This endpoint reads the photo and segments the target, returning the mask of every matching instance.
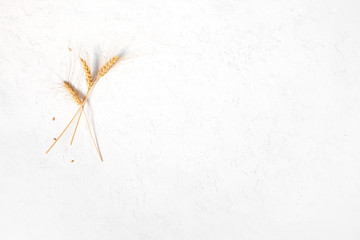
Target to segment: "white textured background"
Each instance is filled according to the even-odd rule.
[[[207,1],[129,1],[108,0],[95,2],[83,0],[34,1],[0,0],[0,239],[72,240],[79,239],[205,239],[360,239],[360,2],[343,0]],[[85,52],[93,68],[116,52],[127,48],[127,60],[115,66],[96,86],[87,111],[93,122],[104,159],[100,162],[90,140],[85,123],[81,121],[74,145],[69,147],[70,132],[45,156],[45,152],[78,108],[61,93],[59,75],[81,83],[85,80],[74,58]]]

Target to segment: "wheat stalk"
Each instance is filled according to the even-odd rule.
[[[80,58],[81,64],[83,68],[84,72],[86,76],[86,82],[88,87],[88,91],[89,91],[93,83],[93,82],[90,69],[88,65],[84,59]],[[83,110],[83,107],[80,113],[80,116],[77,121],[75,129],[77,129]],[[71,145],[72,145],[75,135],[76,131],[74,131],[70,144]]]
[[[71,124],[75,118],[78,112],[80,111],[81,107],[81,105],[71,120],[65,128],[54,142],[46,152],[46,154],[48,153],[57,142],[68,128]]]
[[[86,80],[88,88],[88,92],[89,91],[93,83],[93,82],[90,69],[86,61],[81,58],[80,58],[82,66],[86,76]],[[80,115],[76,124],[75,130],[76,129],[77,129],[79,122],[83,111],[83,107],[80,113]],[[72,145],[75,135],[76,131],[74,131],[70,144],[71,145]]]
[[[84,113],[86,120],[89,131],[90,134],[95,147],[101,160],[102,161],[103,161],[102,157],[96,144],[92,133],[88,119],[88,118],[85,112]]]
[[[80,58],[82,66],[86,76],[86,80],[88,88],[88,90],[91,88],[93,81],[91,74],[90,68],[89,67],[85,60],[84,60],[81,58]]]

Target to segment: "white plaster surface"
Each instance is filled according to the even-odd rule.
[[[196,240],[229,239],[360,239],[360,2],[343,0],[208,1],[122,0],[85,1],[81,0],[0,0],[0,240],[27,239],[45,240],[139,239],[143,240],[192,239]],[[84,119],[82,119],[73,146],[69,145],[74,124],[47,156],[45,152],[78,108],[62,93],[59,76],[83,85],[84,78],[76,58],[84,53],[93,68],[123,49],[127,50],[126,60],[116,65],[95,87],[87,112],[93,123],[104,160],[100,162],[89,136]]]

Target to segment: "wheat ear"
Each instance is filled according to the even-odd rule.
[[[105,75],[114,64],[118,61],[119,57],[117,56],[116,56],[111,59],[99,70],[98,74],[98,78],[99,78]]]
[[[82,100],[80,98],[79,93],[71,83],[67,81],[65,81],[63,82],[65,89],[67,89],[69,93],[73,99],[76,103],[77,105],[81,105],[82,104]]]
[[[93,81],[91,74],[90,68],[89,67],[85,60],[84,60],[81,58],[80,58],[82,66],[86,76],[86,80],[88,88],[88,90],[91,88]]]
[[[93,83],[96,83],[99,79],[100,78],[106,74],[114,64],[118,61],[119,57],[117,56],[116,56],[112,58],[103,66],[102,66],[98,73],[96,80]],[[78,124],[79,120],[80,122],[81,115],[84,109],[84,107],[82,107],[78,120],[77,124],[74,131],[70,145],[72,145],[73,140],[77,130]],[[90,89],[93,85],[92,83],[89,88],[88,89],[88,94],[90,90]],[[85,106],[85,101],[84,104]]]
[[[80,95],[79,93],[71,83],[67,81],[64,81],[64,87],[68,90],[69,94],[70,94],[77,105],[81,105],[82,103],[82,102],[79,95]],[[79,123],[80,118],[79,118],[76,124],[76,129]],[[72,137],[71,144],[69,145],[71,145],[74,138],[74,134]],[[82,111],[81,110],[80,115],[82,114]]]

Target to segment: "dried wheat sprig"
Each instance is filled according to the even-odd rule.
[[[89,91],[87,93],[84,98],[81,106],[79,106],[78,110],[76,112],[73,117],[65,128],[61,133],[54,143],[52,144],[46,152],[47,155],[48,153],[60,138],[68,128],[71,124],[77,115],[80,110],[84,106],[84,102],[85,104],[92,90],[94,85],[89,89]]]
[[[65,89],[67,89],[69,93],[73,99],[76,103],[77,105],[81,105],[82,103],[82,99],[81,101],[80,95],[79,93],[71,83],[67,81],[65,81],[63,82]]]
[[[88,88],[88,91],[92,85],[93,81],[91,74],[90,68],[89,67],[85,60],[84,60],[81,58],[80,58],[82,66],[86,76],[86,80]]]
[[[79,93],[71,83],[67,81],[64,81],[64,86],[67,91],[68,89],[69,94],[71,95],[73,99],[76,104],[83,108],[81,98],[80,100],[80,95]],[[85,112],[84,111],[85,118],[86,116],[87,124],[88,128],[95,148],[101,160],[102,161],[103,161],[102,157],[97,146],[92,133],[88,119]],[[70,125],[76,116],[80,108],[78,110],[70,122],[63,131],[58,138],[56,138],[54,144],[53,142],[52,146],[47,150],[46,155],[55,144],[67,129]],[[78,121],[76,126],[78,126],[79,121]],[[81,112],[80,115],[82,112],[81,110]]]
[[[116,56],[112,58],[103,66],[102,66],[98,73],[97,77],[94,83],[98,81],[99,79],[100,78],[106,74],[114,64],[118,61],[119,57],[117,56]],[[80,121],[81,115],[84,110],[84,108],[82,108],[78,119],[77,124],[74,131],[70,145],[72,145],[74,137],[76,133],[79,121]],[[88,92],[89,92],[92,85],[88,88]]]
[[[77,114],[80,110],[85,105],[90,94],[91,94],[94,87],[98,80],[99,80],[100,76],[99,73],[97,77],[88,91],[83,100],[81,105],[76,112],[73,117],[65,128],[57,139],[50,147],[46,152],[46,155],[49,152],[59,139],[68,128],[73,121],[77,115]],[[116,56],[113,58],[111,59],[116,59],[115,61],[109,68],[118,60],[118,56]],[[105,74],[108,70],[104,73]],[[110,59],[109,63],[111,61]],[[76,129],[75,130],[76,132]]]
[[[70,94],[77,105],[81,105],[82,103],[81,98],[80,100],[80,95],[79,93],[71,83],[67,81],[65,81],[64,84],[65,88],[68,90],[69,94]],[[97,152],[100,158],[102,162],[103,160],[96,144],[92,134],[88,120],[85,111],[84,114],[86,118],[89,131],[93,142]],[[77,122],[76,127],[77,127],[79,123],[80,118],[79,116],[79,120]],[[80,113],[80,117],[81,115],[84,107],[82,107],[82,111]],[[74,136],[74,134],[71,141],[71,143],[72,143]]]
[[[90,69],[88,65],[84,59],[80,58],[81,63],[86,76],[86,80],[88,88],[88,92],[89,91],[93,83],[93,82]],[[80,114],[80,115],[76,124],[75,130],[76,129],[77,129],[81,116],[81,115],[83,111],[83,107],[80,113]],[[76,131],[74,131],[70,144],[71,145],[72,145],[75,135]]]

